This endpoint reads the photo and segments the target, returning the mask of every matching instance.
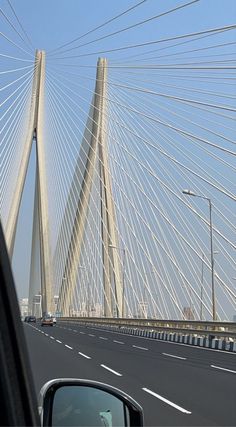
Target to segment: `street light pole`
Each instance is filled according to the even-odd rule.
[[[187,195],[195,197],[201,198],[208,201],[209,205],[209,218],[210,238],[210,243],[211,263],[211,274],[212,294],[212,320],[215,321],[217,320],[216,314],[215,299],[215,295],[214,274],[214,261],[213,240],[213,236],[212,215],[212,206],[211,199],[207,197],[196,194],[190,190],[183,190],[182,192]]]
[[[203,292],[204,276],[204,253],[202,253],[202,263],[201,280],[201,288],[200,299],[201,297],[200,306],[200,319],[202,322],[203,312]]]
[[[212,217],[212,204],[210,199],[208,199],[209,205],[210,226],[210,240],[211,262],[211,266],[212,284],[212,313],[213,321],[215,321],[217,320],[216,316],[215,301],[215,294],[214,275],[214,261],[213,242],[213,236]]]
[[[203,320],[203,301],[204,279],[204,262],[205,256],[203,252],[202,254],[202,261],[201,278],[201,291],[200,296],[201,300],[200,305],[200,320]],[[219,251],[213,251],[213,253],[214,255],[219,253]],[[215,270],[215,261],[214,263],[214,272]]]

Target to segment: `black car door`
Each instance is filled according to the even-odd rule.
[[[39,420],[37,410],[37,404],[29,363],[23,329],[21,321],[14,282],[2,228],[0,223],[0,403],[1,407],[0,416],[0,426],[35,426],[39,425]]]

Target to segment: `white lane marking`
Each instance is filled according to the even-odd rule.
[[[52,336],[49,337],[54,340],[55,338]]]
[[[85,334],[85,333],[80,331],[80,334]]]
[[[73,332],[77,332],[77,330],[73,330]]]
[[[217,369],[222,370],[228,372],[235,373],[236,375],[236,371],[225,368],[219,367],[220,366],[211,365],[211,367]]]
[[[87,334],[91,337],[95,337],[95,335],[91,334]]]
[[[115,343],[119,344],[123,344],[125,343],[120,341],[114,340],[112,341]]]
[[[61,343],[63,343],[59,340],[56,340],[56,342]]]
[[[109,371],[118,376],[122,376],[123,375],[114,370],[110,368],[105,365],[101,364],[100,366]]]
[[[147,388],[143,388],[141,389],[148,393],[152,395],[157,398],[173,407],[181,412],[185,413],[186,414],[191,414],[191,412],[183,408],[167,399],[156,393]]]
[[[223,353],[229,356],[236,357],[236,352],[231,352],[226,350],[222,350],[204,347],[193,346],[188,344],[174,342],[170,341],[166,341],[156,338],[145,337],[134,335],[129,333],[115,332],[104,329],[103,328],[87,327],[88,330],[94,330],[98,331],[99,328],[101,332],[102,331],[104,330],[104,331],[111,334],[121,336],[121,335],[126,336],[133,338],[142,340],[146,340],[163,343],[166,345],[167,344],[178,346],[186,347],[192,349],[198,350],[207,351],[218,353]]]
[[[45,333],[45,336],[49,336],[49,335]]]
[[[87,359],[91,359],[91,357],[90,357],[85,354],[81,352],[77,353],[79,354],[85,358]]]
[[[166,353],[161,353],[164,355],[170,357],[179,359],[184,360],[188,359],[187,358],[174,355]]]
[[[70,329],[69,327],[68,330],[72,331],[71,327]]]
[[[99,339],[108,340],[108,338],[103,337],[99,337]]]
[[[132,347],[143,350],[148,350],[148,348],[140,347],[141,346],[132,345]]]
[[[74,349],[68,345],[66,345],[64,346],[68,348],[72,350]]]

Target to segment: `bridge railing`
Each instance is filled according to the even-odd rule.
[[[80,323],[84,325],[89,325],[106,326],[122,328],[126,327],[136,329],[145,329],[159,332],[163,332],[185,334],[189,334],[201,336],[214,336],[220,338],[229,338],[236,339],[236,322],[203,321],[181,320],[167,320],[145,319],[117,318],[80,317],[61,317],[59,321],[71,321]]]

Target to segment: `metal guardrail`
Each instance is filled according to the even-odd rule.
[[[186,334],[190,334],[202,336],[208,336],[212,335],[218,337],[236,338],[236,322],[223,322],[199,321],[177,320],[167,320],[145,319],[116,318],[79,317],[61,317],[59,321],[73,321],[88,324],[120,327],[127,327],[132,328],[154,330],[153,331]]]

